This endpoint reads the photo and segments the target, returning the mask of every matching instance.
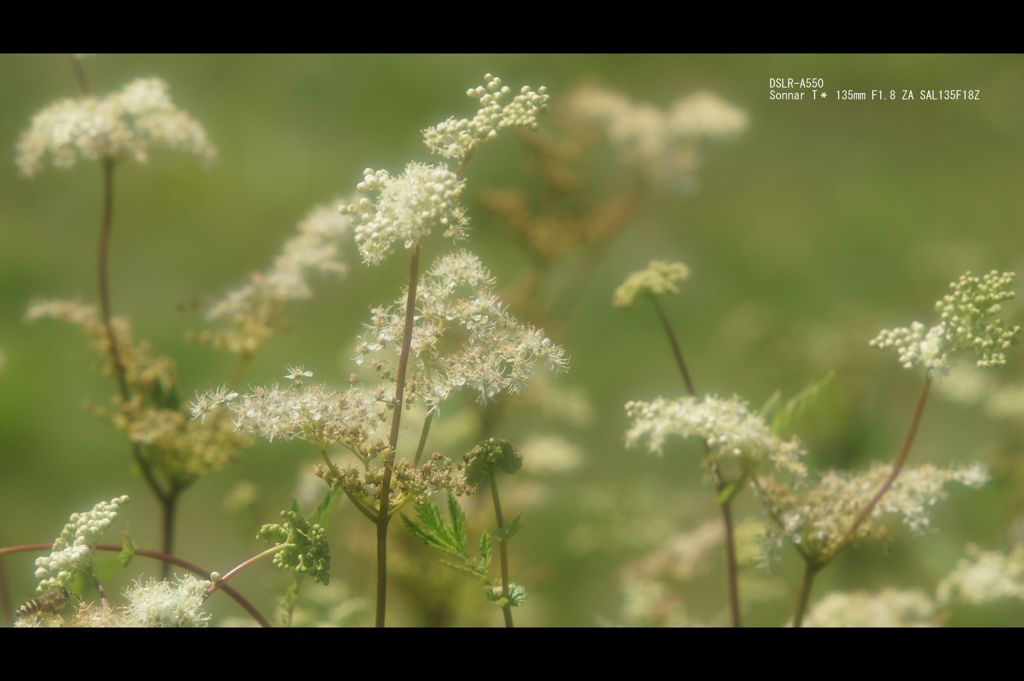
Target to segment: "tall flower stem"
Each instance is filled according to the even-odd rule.
[[[101,318],[107,341],[113,371],[123,405],[127,405],[131,398],[127,375],[117,343],[112,321],[109,282],[109,251],[113,221],[114,177],[115,160],[111,157],[104,157],[101,162],[103,195],[103,203],[97,264],[97,273]],[[180,490],[173,486],[166,490],[158,481],[150,463],[146,460],[139,445],[133,442],[131,449],[133,458],[140,469],[147,484],[161,505],[162,525],[162,546],[166,554],[172,554],[177,496]],[[70,54],[70,61],[82,96],[90,96],[89,83],[79,57]],[[170,569],[170,563],[163,563],[162,578],[166,578]]]
[[[500,538],[499,543],[500,567],[502,586],[502,596],[506,602],[503,608],[505,627],[514,628],[509,591],[509,574],[508,561],[507,538]],[[498,530],[503,530],[505,528],[495,473],[491,468],[489,475],[490,487]]]
[[[134,555],[159,560],[167,564],[173,564],[208,580],[211,573],[196,565],[175,556],[156,551],[143,549],[134,549]],[[225,584],[221,589],[241,606],[261,627],[269,627],[273,626],[259,612],[253,605],[236,590]],[[0,548],[0,557],[9,554],[28,552],[52,551],[53,544],[29,544],[24,545]],[[123,549],[122,545],[112,544],[97,544],[93,548],[100,551],[120,553]]]
[[[854,520],[838,542],[821,558],[814,561],[804,554],[805,572],[794,615],[794,627],[800,627],[808,602],[810,592],[815,575],[834,559],[856,536],[857,531],[870,516],[885,495],[892,487],[905,465],[918,431],[929,394],[932,381],[931,376],[926,376],[919,395],[909,429],[890,473],[865,505],[858,513]]]
[[[806,559],[804,573],[797,601],[796,609],[793,620],[793,626],[797,628],[801,627],[806,611],[814,579],[823,566]]]
[[[392,406],[393,410],[389,439],[390,459],[386,460],[380,494],[380,502],[377,520],[377,573],[376,614],[375,627],[385,627],[387,578],[387,531],[390,518],[389,501],[394,458],[397,447],[404,394],[407,367],[410,353],[415,310],[420,254],[420,247],[418,243],[413,249],[410,261],[404,330],[399,362],[396,378],[396,390]]]
[[[731,622],[734,627],[742,627],[742,621],[738,575],[738,562],[736,553],[734,523],[731,508],[733,494],[722,496],[727,486],[717,462],[711,460],[711,468],[724,529],[727,575]],[[687,391],[689,395],[695,396],[696,391],[680,345],[671,323],[656,296],[648,295],[662,324]],[[710,458],[711,450],[706,440],[701,438],[706,458]]]

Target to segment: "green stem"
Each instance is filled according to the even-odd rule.
[[[802,626],[814,580],[817,574],[823,566],[810,561],[805,561],[805,569],[798,597],[793,620],[793,628],[799,628]]]
[[[294,548],[294,545],[289,543],[276,545],[249,558],[230,570],[208,588],[205,597],[208,598],[231,579],[243,570],[262,559],[275,554],[280,551],[287,548]]]
[[[507,539],[499,539],[500,571],[501,571],[502,593],[505,603],[502,609],[504,615],[505,627],[510,628],[514,627],[509,592],[509,573],[508,562]],[[490,487],[498,530],[505,529],[495,473],[492,469],[489,473]]]
[[[396,391],[392,406],[393,412],[389,439],[390,459],[386,460],[380,494],[380,501],[377,520],[377,582],[375,627],[385,627],[387,578],[387,533],[390,517],[388,505],[393,468],[393,458],[396,454],[404,395],[407,368],[410,352],[414,320],[420,253],[420,247],[418,243],[413,249],[410,262],[403,339],[396,379]]]
[[[414,466],[419,466],[425,447],[429,432],[434,412],[432,411],[427,414],[422,427],[420,438],[414,460]]]
[[[742,619],[740,601],[738,560],[736,552],[734,524],[731,507],[735,494],[730,494],[726,499],[721,499],[721,494],[728,486],[723,477],[717,461],[711,460],[711,448],[702,437],[705,459],[709,460],[716,489],[724,529],[727,575],[731,622],[733,627],[742,627]],[[650,293],[648,298],[652,303],[662,324],[687,391],[690,396],[696,396],[695,387],[675,332],[657,297]]]

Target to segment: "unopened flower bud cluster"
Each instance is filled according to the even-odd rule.
[[[621,308],[627,308],[633,305],[637,297],[643,294],[658,295],[669,294],[678,294],[680,290],[676,282],[688,280],[690,272],[688,267],[680,262],[669,262],[657,260],[651,260],[646,269],[631,273],[623,283],[616,289],[613,299],[613,306]]]
[[[91,565],[93,547],[102,535],[117,518],[120,507],[129,501],[128,495],[115,498],[108,502],[99,502],[88,512],[72,514],[59,537],[54,541],[51,553],[47,556],[38,558],[35,562],[35,577],[40,580],[37,591],[43,592],[67,586],[78,570],[87,570]]]
[[[935,309],[940,315],[940,322],[931,328],[915,321],[910,326],[881,331],[869,344],[882,349],[894,348],[898,353],[900,362],[905,369],[924,368],[930,375],[947,373],[952,355],[962,351],[975,356],[977,366],[984,368],[1003,365],[1006,361],[1005,351],[1019,340],[1020,327],[1008,325],[996,316],[1002,311],[1002,304],[1016,296],[1009,288],[1014,278],[1014,273],[993,271],[980,277],[967,272],[949,286],[952,291],[935,304]]]
[[[431,151],[449,159],[465,159],[480,143],[497,138],[499,130],[515,127],[533,129],[537,127],[538,115],[546,110],[549,99],[546,88],[542,86],[535,91],[525,84],[509,103],[503,103],[513,90],[502,83],[501,79],[487,73],[484,77],[484,84],[468,90],[465,95],[479,101],[480,107],[472,119],[457,119],[452,117],[423,131],[424,142]]]

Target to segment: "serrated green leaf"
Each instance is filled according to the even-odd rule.
[[[463,555],[468,555],[466,544],[466,535],[467,527],[466,518],[456,498],[453,494],[449,493],[448,498],[449,513],[451,517],[451,522],[452,534],[457,546]]]
[[[513,521],[503,528],[499,528],[494,531],[494,535],[499,541],[506,542],[510,540],[519,530],[519,526],[521,515],[516,517]]]
[[[809,409],[820,400],[824,390],[834,377],[834,371],[830,371],[825,377],[802,390],[784,404],[772,417],[772,428],[775,432],[780,434],[789,430],[795,422]]]
[[[327,527],[331,512],[337,504],[343,493],[343,489],[335,487],[336,488],[330,488],[311,516],[310,521],[326,528]]]
[[[118,561],[122,567],[127,567],[136,553],[136,547],[128,534],[124,534],[122,544],[122,548],[118,555]]]
[[[440,562],[444,565],[462,574],[479,579],[486,579],[486,575],[481,573],[471,566],[465,564],[455,563],[450,561],[442,560]]]
[[[480,556],[478,562],[478,570],[485,575],[489,572],[492,554],[492,546],[489,533],[485,531],[481,537],[479,552]]]
[[[415,536],[426,544],[444,550],[447,548],[438,541],[433,533],[418,525],[403,514],[401,517],[407,529]]]

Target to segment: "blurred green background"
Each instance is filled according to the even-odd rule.
[[[184,394],[225,381],[234,358],[185,343],[184,330],[202,328],[199,306],[265,266],[309,207],[351,193],[365,166],[398,171],[407,160],[428,160],[418,131],[445,118],[473,112],[464,92],[490,70],[510,84],[547,85],[553,98],[588,80],[660,106],[699,89],[709,89],[748,112],[750,129],[733,141],[705,146],[697,191],[690,195],[653,192],[611,247],[561,337],[573,361],[564,383],[586,391],[597,417],[589,428],[566,434],[586,452],[581,467],[546,481],[548,498],[525,513],[512,549],[512,576],[530,589],[530,602],[517,615],[525,625],[589,625],[621,621],[620,570],[670,536],[717,514],[710,490],[700,481],[699,448],[676,441],[661,460],[623,447],[624,401],[683,393],[655,317],[642,308],[620,313],[608,304],[618,282],[652,258],[684,260],[693,271],[682,295],[667,301],[700,390],[741,395],[757,406],[777,389],[788,395],[835,369],[828,396],[796,427],[818,466],[854,467],[891,458],[905,431],[920,382],[866,342],[880,329],[931,318],[931,305],[964,270],[1024,269],[1024,125],[1024,58],[987,56],[506,56],[97,56],[84,61],[95,92],[107,93],[140,76],[167,80],[176,103],[203,122],[220,154],[206,170],[191,156],[157,151],[147,165],[125,163],[118,169],[111,274],[113,307],[159,350],[176,358]],[[54,322],[24,325],[25,306],[35,297],[96,298],[94,265],[100,206],[100,170],[85,162],[68,171],[46,170],[29,182],[15,174],[13,146],[35,112],[77,90],[65,56],[0,56],[0,134],[12,156],[0,169],[0,348],[8,358],[0,373],[0,545],[51,541],[70,513],[125,492],[134,498],[124,516],[138,546],[157,546],[157,512],[120,435],[81,409],[83,400],[107,401],[112,386],[94,373],[79,330]],[[935,531],[919,538],[899,533],[891,546],[864,545],[843,555],[817,582],[815,592],[895,586],[932,590],[972,542],[997,550],[1024,541],[1024,468],[1020,460],[1023,425],[936,398],[931,402],[911,461],[945,463],[980,458],[993,470],[993,482],[980,492],[958,490],[935,512]],[[255,530],[285,508],[312,456],[299,444],[260,444],[231,467],[199,482],[183,499],[176,554],[212,569],[226,569],[258,549]],[[403,257],[373,269],[361,266],[352,243],[346,279],[320,283],[315,298],[291,309],[292,328],[261,351],[247,376],[254,385],[279,379],[285,364],[302,363],[324,380],[341,383],[351,371],[352,344],[370,306],[393,300],[405,280]],[[474,198],[487,186],[531,187],[521,145],[510,135],[483,149],[473,161],[466,192],[472,228],[467,245],[490,266],[501,283],[514,281],[528,261],[519,243]],[[400,551],[424,573],[425,590],[458,594],[430,619],[421,613],[430,596],[398,583],[388,611],[393,623],[499,624],[501,614],[436,566],[436,557],[404,537]],[[771,102],[769,77],[823,77],[827,89],[978,88],[981,102]],[[335,577],[356,597],[372,598],[371,528],[343,503],[331,525]],[[747,570],[749,623],[776,626],[789,618],[801,567],[788,546],[768,573]],[[685,597],[688,613],[710,624],[725,624],[725,584],[717,565]],[[236,585],[268,613],[289,580],[267,563],[241,576]],[[953,624],[1024,624],[1020,603],[961,611]],[[32,555],[5,560],[16,603],[32,593]],[[259,498],[244,514],[225,511],[224,500],[242,479],[255,484]],[[622,172],[611,166],[592,170],[610,192],[624,190]],[[1019,350],[996,378],[1008,384],[1024,380]],[[522,438],[532,425],[528,417],[503,424],[504,437]],[[233,602],[213,600],[218,618],[239,614]],[[756,503],[745,493],[739,515],[755,515]],[[427,259],[451,246],[432,236]],[[508,479],[508,514],[516,515],[512,493],[519,479]],[[156,565],[136,562],[129,572],[155,574]]]

